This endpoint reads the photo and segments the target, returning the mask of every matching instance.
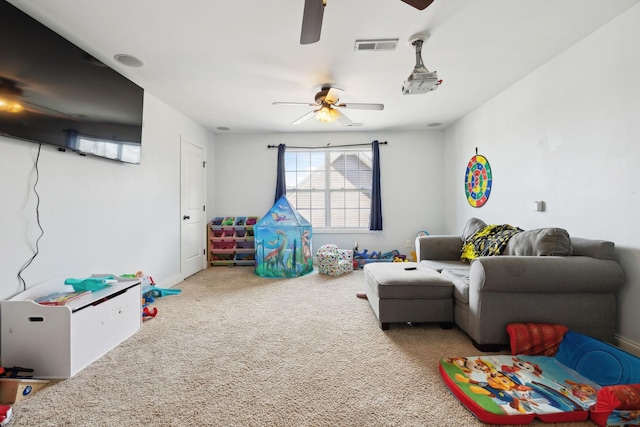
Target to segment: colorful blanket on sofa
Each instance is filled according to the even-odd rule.
[[[510,238],[516,234],[524,230],[507,224],[502,225],[489,225],[478,231],[465,241],[462,248],[461,257],[462,261],[470,261],[480,256],[489,256],[500,255],[506,246]]]
[[[493,424],[528,424],[535,418],[548,422],[562,422],[581,421],[590,418],[600,426],[627,425],[640,425],[640,394],[630,403],[629,390],[640,392],[640,387],[629,387],[624,385],[640,384],[640,359],[612,346],[584,335],[569,331],[565,336],[555,357],[520,355],[488,355],[447,358],[440,361],[439,370],[445,383],[458,400],[483,422]]]

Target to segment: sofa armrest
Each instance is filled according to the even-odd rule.
[[[471,264],[470,277],[470,292],[473,288],[479,292],[536,293],[609,293],[617,291],[624,281],[624,274],[619,264],[615,261],[579,256],[496,256],[476,258]]]
[[[421,236],[417,237],[415,242],[416,250],[416,261],[419,262],[423,260],[460,260],[460,254],[462,247],[462,240],[460,236],[454,235],[430,235],[426,236]]]
[[[578,256],[587,256],[602,259],[608,259],[615,260],[615,244],[611,241],[587,239],[573,236],[575,237],[571,237],[571,242],[573,249],[573,255]]]

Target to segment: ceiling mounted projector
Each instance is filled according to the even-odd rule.
[[[421,54],[422,46],[425,39],[421,36],[411,38],[410,44],[415,46],[416,54],[416,64],[411,74],[403,84],[402,88],[402,92],[404,95],[415,94],[423,94],[435,90],[442,83],[442,79],[438,79],[437,72],[430,72],[425,66],[422,60]]]

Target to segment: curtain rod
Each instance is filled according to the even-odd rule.
[[[302,149],[318,149],[327,148],[342,147],[363,146],[367,146],[373,144],[371,143],[350,144],[336,145],[331,145],[331,143],[329,143],[324,146],[311,147],[295,146],[286,146],[287,148]],[[268,145],[267,148],[278,148],[278,145]],[[379,144],[382,145],[386,145],[388,141],[380,141]]]

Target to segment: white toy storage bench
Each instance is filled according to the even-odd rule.
[[[141,283],[139,279],[122,281],[92,293],[91,299],[82,299],[58,306],[45,306],[32,301],[37,298],[54,292],[71,290],[71,286],[64,284],[64,279],[58,279],[31,287],[0,304],[0,341],[2,366],[17,366],[34,369],[33,376],[37,378],[70,378],[138,331],[142,326],[141,303]]]

